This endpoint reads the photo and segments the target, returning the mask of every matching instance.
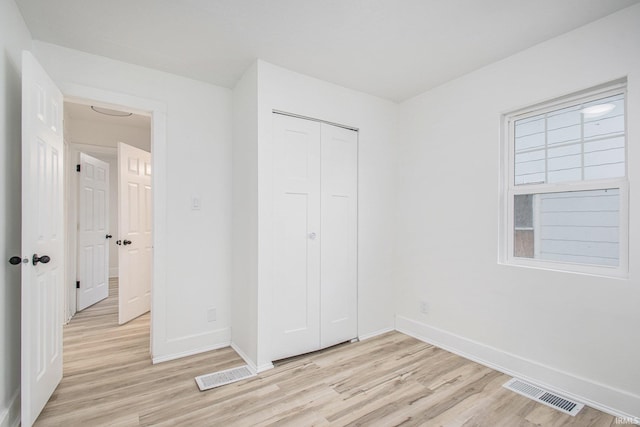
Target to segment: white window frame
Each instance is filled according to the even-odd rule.
[[[592,275],[619,278],[628,278],[629,226],[629,206],[627,112],[627,98],[626,79],[547,102],[503,114],[502,119],[500,199],[501,201],[499,259],[500,264]],[[625,106],[625,173],[623,177],[607,179],[553,183],[523,184],[515,185],[515,140],[514,123],[519,120],[602,98],[623,93]],[[514,257],[514,196],[519,195],[594,190],[619,189],[619,266],[604,266],[519,257]]]

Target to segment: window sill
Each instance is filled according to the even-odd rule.
[[[593,266],[578,264],[564,263],[549,261],[535,260],[531,260],[516,258],[512,258],[502,261],[498,261],[499,265],[511,267],[517,267],[557,272],[562,273],[584,275],[589,276],[623,280],[628,279],[629,275],[628,269],[621,267]]]

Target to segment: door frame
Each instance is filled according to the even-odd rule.
[[[167,107],[165,103],[156,100],[70,83],[58,83],[65,101],[87,105],[94,105],[107,108],[122,109],[151,117],[152,188],[153,206],[152,218],[153,226],[153,248],[151,298],[150,343],[150,350],[152,361],[155,354],[159,353],[158,349],[166,339],[166,328],[164,327],[166,316],[166,268],[168,264],[167,241],[167,185],[166,181],[167,161]],[[67,270],[66,283],[75,283],[75,278],[69,276]],[[71,211],[69,205],[65,202],[65,214],[67,218]],[[65,158],[65,170],[69,171],[69,163]],[[69,302],[66,298],[65,304]]]

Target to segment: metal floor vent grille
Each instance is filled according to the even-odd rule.
[[[257,374],[253,373],[246,365],[240,367],[229,369],[195,377],[195,380],[201,392],[202,391],[225,385],[255,376]]]
[[[549,392],[526,382],[514,378],[505,383],[503,387],[551,407],[572,416],[576,416],[584,406],[584,404],[572,401]]]

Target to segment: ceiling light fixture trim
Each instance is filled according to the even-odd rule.
[[[119,117],[127,117],[132,116],[133,113],[129,112],[127,112],[106,108],[94,106],[92,104],[91,109],[94,111],[98,113],[110,116]]]
[[[581,110],[581,113],[588,117],[599,117],[604,115],[610,112],[615,108],[615,104],[611,103],[607,103],[603,104],[598,104],[586,107]]]

